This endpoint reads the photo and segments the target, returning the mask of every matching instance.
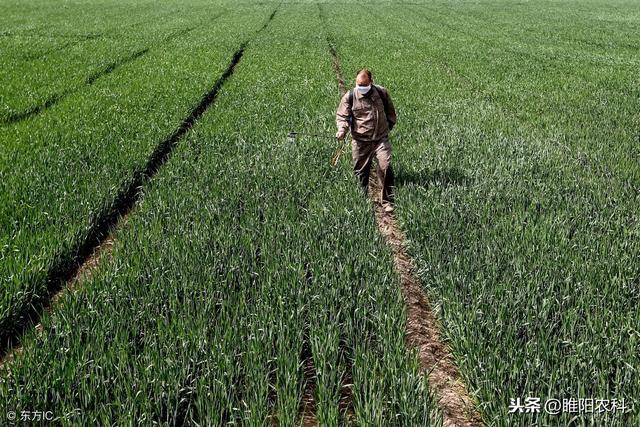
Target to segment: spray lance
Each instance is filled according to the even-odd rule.
[[[328,138],[335,139],[335,136],[331,136],[323,134],[318,134],[304,133],[294,131],[290,131],[287,135],[287,136],[291,142],[295,141],[295,138],[298,136],[317,137],[322,138]]]
[[[289,142],[295,142],[296,136],[302,136],[323,138],[337,140],[336,136],[332,136],[324,134],[316,134],[306,133],[302,132],[290,131],[287,135]],[[345,143],[341,143],[338,139],[339,145],[334,154],[330,162],[332,166],[336,166],[339,159],[344,152],[348,143],[345,137]]]
[[[340,143],[339,139],[338,141],[339,145],[334,154],[331,160],[331,164],[335,167],[337,164],[341,155],[343,154],[349,144],[346,137],[344,139],[344,143]]]

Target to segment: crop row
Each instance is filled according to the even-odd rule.
[[[352,420],[358,425],[438,425],[438,415],[414,356],[407,352],[404,340],[405,313],[390,251],[378,234],[369,202],[360,192],[346,160],[334,169],[328,164],[335,146],[314,138],[286,139],[290,130],[333,133],[335,109],[339,96],[320,18],[309,14],[307,5],[286,4],[260,36],[247,45],[242,58],[215,101],[147,187],[141,204],[116,233],[113,251],[77,292],[66,293],[56,310],[42,318],[42,332],[29,334],[24,341],[25,351],[12,362],[0,392],[3,409],[32,407],[36,402],[72,424],[187,423],[262,425],[275,417],[283,426],[298,423],[306,390],[312,389],[312,413],[320,425],[340,425]]]
[[[638,207],[639,172],[634,131],[637,127],[637,97],[620,89],[634,87],[633,75],[624,64],[628,62],[626,49],[615,50],[610,63],[596,62],[581,44],[582,57],[561,64],[553,57],[545,59],[545,47],[513,42],[520,36],[522,17],[527,16],[527,27],[546,32],[559,25],[568,45],[573,23],[571,6],[560,8],[550,22],[527,6],[500,14],[512,17],[503,28],[483,27],[488,21],[463,18],[474,5],[458,5],[464,13],[453,15],[445,5],[435,4],[423,9],[437,9],[428,20],[420,7],[402,8],[378,7],[356,28],[338,7],[325,7],[347,75],[366,64],[372,68],[377,82],[389,88],[399,110],[399,121],[392,137],[397,175],[398,212],[429,296],[439,304],[443,326],[465,380],[478,398],[486,422],[492,425],[530,424],[534,417],[507,413],[511,397],[625,399],[629,406],[640,393],[638,372],[640,343],[637,303],[640,250]],[[609,425],[637,424],[637,412],[615,411],[594,420]],[[535,421],[542,424],[567,423],[574,413],[554,417],[540,412]],[[631,29],[610,24],[604,29],[622,41]],[[584,17],[602,5],[594,2],[582,12]],[[600,75],[612,76],[613,82],[593,77]],[[357,37],[368,33],[366,42]]]
[[[218,14],[224,13],[225,9],[208,7],[184,11],[176,11],[159,9],[143,19],[138,15],[132,24],[127,18],[115,31],[107,27],[118,21],[115,17],[112,23],[107,16],[100,32],[94,31],[95,23],[85,23],[87,30],[78,27],[79,37],[52,39],[45,36],[17,35],[2,38],[3,50],[1,58],[5,64],[1,72],[4,88],[0,100],[0,123],[5,124],[21,120],[50,107],[72,92],[94,83],[96,79],[137,58],[153,48],[160,48],[174,39],[183,36],[185,32],[213,23]],[[167,19],[166,15],[171,12],[178,13],[178,17]],[[78,15],[73,20],[82,19],[81,11],[75,11]]]
[[[10,335],[15,324],[21,323],[25,311],[45,297],[56,274],[74,263],[79,251],[98,224],[100,218],[110,211],[119,195],[145,166],[151,152],[174,132],[220,76],[243,40],[253,36],[268,17],[271,10],[260,7],[249,10],[239,8],[233,13],[221,16],[214,27],[201,27],[172,40],[100,79],[84,90],[73,93],[47,111],[33,118],[4,128],[2,135],[3,150],[0,154],[0,227],[5,230],[0,237],[0,277],[3,293],[0,302],[0,330],[3,336]]]

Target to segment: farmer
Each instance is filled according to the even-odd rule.
[[[372,73],[365,68],[358,71],[356,78],[356,88],[346,93],[342,98],[336,114],[337,131],[336,138],[343,141],[349,129],[352,135],[352,149],[353,169],[366,195],[371,165],[374,154],[377,160],[377,174],[381,189],[380,200],[385,211],[393,212],[393,193],[394,177],[390,162],[391,158],[391,147],[388,137],[389,132],[394,126],[396,122],[396,113],[390,97],[387,91],[384,87],[373,84]]]

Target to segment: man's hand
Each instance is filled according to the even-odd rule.
[[[336,137],[338,140],[342,140],[344,139],[346,135],[346,131],[344,130],[340,130],[336,133]]]

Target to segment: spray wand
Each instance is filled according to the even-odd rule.
[[[301,132],[294,131],[290,131],[287,135],[289,141],[294,142],[297,136],[301,136],[314,137],[330,139],[337,140],[336,136],[332,136],[324,134],[316,134]],[[348,144],[345,137],[345,144],[340,144],[334,153],[330,162],[332,166],[336,166],[341,156],[344,152]]]

